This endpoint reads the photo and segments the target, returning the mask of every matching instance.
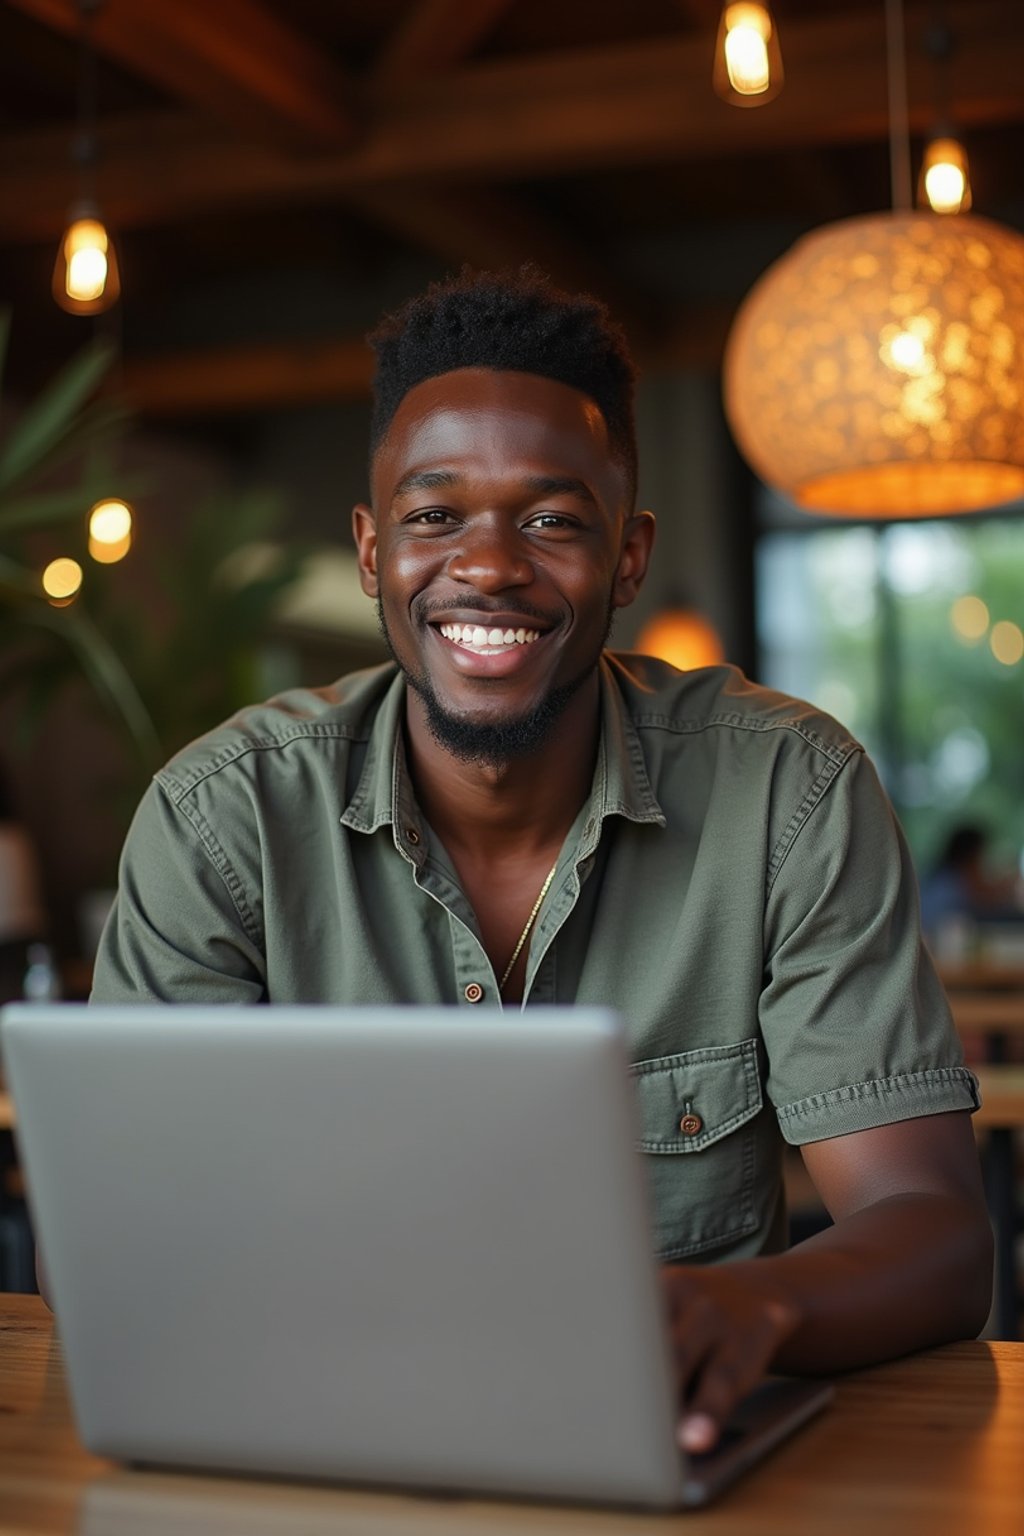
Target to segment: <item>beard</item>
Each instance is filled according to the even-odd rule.
[[[526,714],[483,723],[446,710],[425,672],[415,672],[405,665],[394,646],[387,626],[382,600],[378,594],[377,617],[380,631],[391,656],[425,707],[428,727],[436,742],[457,759],[496,768],[531,756],[541,748],[573,697],[594,673],[612,627],[614,611],[610,601],[602,640],[591,662],[574,678],[553,688]]]

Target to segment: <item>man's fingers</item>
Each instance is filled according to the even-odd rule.
[[[776,1303],[767,1303],[738,1328],[734,1319],[730,1327],[722,1315],[714,1343],[708,1348],[706,1334],[697,1369],[688,1369],[680,1374],[683,1397],[683,1411],[678,1430],[679,1443],[689,1452],[703,1452],[714,1448],[724,1424],[741,1399],[756,1386],[767,1370],[781,1342],[797,1324],[796,1313]]]

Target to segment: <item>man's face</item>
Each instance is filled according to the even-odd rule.
[[[355,525],[364,590],[378,598],[381,620],[395,658],[426,705],[432,731],[456,755],[496,761],[533,750],[574,692],[594,673],[614,608],[631,602],[642,578],[650,536],[646,519],[630,517],[626,471],[611,455],[604,416],[589,398],[567,385],[530,374],[464,368],[426,381],[406,394],[373,461],[373,508],[356,508]]]

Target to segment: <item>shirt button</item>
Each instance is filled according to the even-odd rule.
[[[479,1003],[483,999],[484,993],[483,988],[478,982],[472,982],[467,984],[464,990],[464,996],[467,1002],[471,1004]]]
[[[414,827],[408,827],[406,830],[406,837],[408,842],[414,846],[418,845],[421,839],[418,830]]]
[[[682,1116],[679,1125],[679,1129],[684,1136],[696,1136],[703,1128],[704,1123],[701,1116],[692,1112],[688,1112]]]

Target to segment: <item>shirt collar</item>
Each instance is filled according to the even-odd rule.
[[[595,826],[611,815],[621,815],[635,822],[666,826],[666,819],[650,783],[641,743],[606,658],[602,656],[599,666],[601,709],[601,733],[589,804],[588,822]],[[372,727],[365,764],[355,792],[340,821],[354,831],[372,833],[384,825],[416,825],[423,820],[417,809],[406,763],[402,728],[407,688],[402,673],[398,672],[385,694]]]

